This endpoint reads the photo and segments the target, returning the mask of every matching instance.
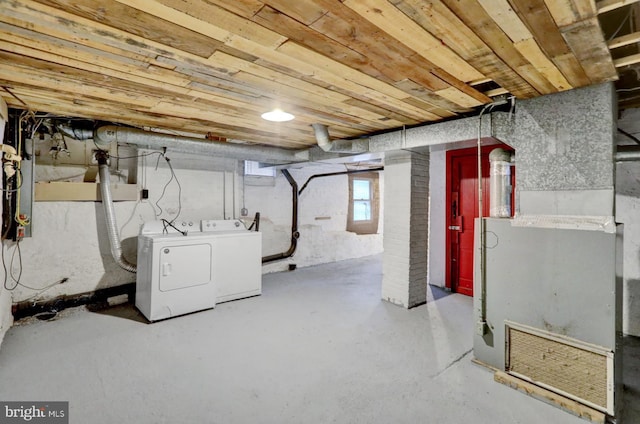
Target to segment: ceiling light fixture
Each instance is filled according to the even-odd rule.
[[[274,122],[283,122],[292,120],[296,117],[289,113],[285,112],[280,109],[275,109],[268,112],[263,113],[261,116],[263,119]]]

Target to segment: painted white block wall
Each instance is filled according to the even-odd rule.
[[[119,268],[111,258],[104,218],[102,202],[35,202],[33,213],[33,237],[24,239],[21,245],[23,268],[21,282],[32,287],[44,287],[65,278],[69,280],[41,292],[19,287],[13,291],[13,302],[46,300],[60,296],[88,292],[135,281],[135,275]],[[274,263],[263,267],[264,273],[286,269],[289,263],[305,266],[376,254],[382,252],[382,224],[377,235],[360,236],[345,231],[348,202],[347,176],[315,179],[300,197],[299,230],[301,234],[296,255],[291,259]],[[205,219],[239,218],[242,205],[242,169],[235,161],[214,160],[170,153],[171,161],[181,186],[182,194],[182,208],[178,222]],[[291,189],[285,178],[279,174],[273,186],[246,186],[245,202],[249,212],[247,219],[249,224],[257,210],[262,213],[263,251],[265,255],[285,251],[289,245],[291,222]],[[165,161],[161,159],[156,170],[156,156],[149,156],[138,170],[138,181],[145,181],[150,194],[149,201],[115,202],[115,210],[125,256],[135,263],[137,234],[143,222],[155,219],[159,208],[155,205],[171,175]],[[174,180],[166,189],[164,198],[158,203],[164,212],[158,217],[172,219],[178,211],[178,187]],[[311,174],[345,170],[343,166],[318,166],[290,171],[301,185]],[[14,274],[17,273],[17,260],[14,264]],[[112,183],[119,178],[112,174]]]
[[[349,192],[347,175],[336,176],[317,178],[311,181],[299,198],[298,229],[300,236],[294,257],[264,265],[263,272],[274,272],[288,269],[289,264],[300,266],[306,266],[366,256],[381,253],[383,249],[382,241],[384,208],[382,196],[381,198],[378,234],[360,235],[346,231]],[[251,218],[257,212],[261,213],[260,229],[263,233],[263,256],[285,252],[290,246],[292,189],[285,177],[278,171],[274,186],[261,186],[245,185],[246,207]],[[300,188],[310,176],[316,174],[346,171],[344,165],[315,165],[297,169],[291,169],[290,173]],[[384,171],[378,174],[380,193],[384,188]]]

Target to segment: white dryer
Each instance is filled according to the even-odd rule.
[[[136,284],[136,306],[149,321],[155,321],[202,310],[213,308],[216,302],[216,294],[214,276],[213,256],[215,241],[211,234],[198,232],[185,235],[176,232],[169,234],[140,234],[138,238],[138,262]]]

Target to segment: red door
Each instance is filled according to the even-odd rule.
[[[473,297],[474,228],[475,218],[479,217],[478,210],[478,184],[477,161],[477,148],[447,151],[447,201],[446,237],[447,251],[446,286],[455,292]],[[495,148],[500,147],[511,150],[507,145],[493,145],[482,148],[483,216],[489,216],[489,152]]]

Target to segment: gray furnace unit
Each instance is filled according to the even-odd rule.
[[[622,227],[611,223],[600,225],[585,219],[561,218],[557,223],[538,219],[508,219],[490,218],[485,220],[485,255],[476,254],[474,286],[474,313],[477,324],[474,339],[474,354],[479,361],[577,401],[611,416],[617,416],[621,406],[621,363]],[[479,233],[476,231],[476,252],[479,253]]]

